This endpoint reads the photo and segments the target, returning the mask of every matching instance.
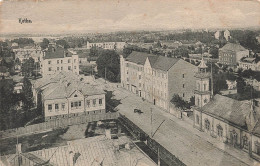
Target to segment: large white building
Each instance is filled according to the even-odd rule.
[[[112,49],[110,50],[114,49],[117,49],[122,50],[126,44],[125,42],[105,42],[95,43],[91,43],[87,42],[87,49],[90,49],[94,47],[106,49]]]
[[[192,96],[194,96],[193,91],[195,88],[195,79],[194,74],[197,69],[197,67],[181,59],[173,58],[169,58],[162,56],[158,56],[141,52],[133,52],[126,58],[120,56],[121,86],[154,104],[164,109],[169,111],[169,103],[172,98],[174,94],[177,94],[185,100],[189,101]]]
[[[74,116],[80,116],[84,115],[91,114],[105,113],[105,92],[102,90],[96,88],[94,84],[88,83],[92,80],[83,80],[87,77],[81,78],[73,72],[66,72],[62,71],[64,72],[57,73],[46,78],[42,78],[36,81],[33,87],[33,93],[35,101],[38,107],[41,106],[46,121],[57,118],[64,118]]]
[[[76,74],[78,75],[79,73],[79,59],[78,55],[74,52],[66,50],[60,47],[49,47],[44,53],[43,59],[41,63],[41,72],[43,76],[44,77],[54,74],[57,72],[64,71],[71,71]]]

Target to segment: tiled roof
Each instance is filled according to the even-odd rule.
[[[34,87],[35,89],[42,90],[43,98],[43,99],[48,100],[62,98],[70,97],[70,96],[73,92],[78,91],[84,95],[84,96],[89,95],[102,94],[106,93],[102,90],[95,88],[94,85],[89,84],[86,80],[80,80],[80,77],[71,72],[61,72],[52,77],[47,79],[45,78],[40,79],[35,82]]]
[[[246,123],[245,119],[249,112],[250,108],[250,104],[240,101],[235,100],[221,95],[216,94],[214,97],[209,103],[202,107],[202,111],[205,113],[212,114],[210,115],[216,116],[234,124],[239,125],[237,126],[243,127],[247,124]]]
[[[157,56],[155,55],[142,52],[138,52],[134,51],[125,59],[127,60],[134,63],[144,65],[147,57],[152,56]]]
[[[72,57],[72,53],[67,50],[64,49],[60,47],[54,48],[55,47],[51,47],[50,49],[49,47],[49,51],[48,49],[45,54],[44,59],[53,59],[60,58],[64,58],[65,54],[67,57]]]
[[[153,54],[143,53],[145,52],[138,52],[134,51],[125,59],[127,60],[134,63],[144,65],[145,62],[147,58],[148,58],[151,64],[152,68],[161,70],[166,71],[170,69],[179,59],[175,58],[170,58],[162,56],[158,56]]]
[[[233,43],[229,43],[227,44],[221,48],[219,49],[222,50],[237,51],[244,51],[248,50],[246,49],[242,46],[238,44]]]
[[[168,71],[175,63],[179,61],[179,59],[175,58],[170,58],[162,56],[158,56],[157,60],[156,61],[153,66],[153,68],[165,71]]]

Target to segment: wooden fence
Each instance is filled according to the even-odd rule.
[[[41,132],[55,129],[59,128],[63,128],[69,126],[78,124],[82,124],[90,122],[98,121],[102,120],[106,120],[117,119],[118,117],[118,113],[116,112],[112,113],[94,114],[90,114],[86,116],[73,117],[69,118],[58,119],[52,120],[45,122],[41,123],[18,128],[14,129],[9,129],[4,131],[0,131],[0,139],[8,138],[9,137],[14,137],[29,134],[33,133],[37,133]]]

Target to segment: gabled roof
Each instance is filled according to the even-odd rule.
[[[153,56],[157,56],[155,55],[142,52],[138,52],[134,51],[126,58],[126,60],[137,64],[144,65],[147,57]]]
[[[170,58],[162,56],[158,56],[158,57],[155,63],[153,64],[155,65],[152,65],[154,69],[160,69],[158,70],[168,71],[175,63],[179,61],[179,59],[175,58]]]
[[[162,56],[158,56],[153,54],[143,53],[145,52],[139,52],[133,51],[126,59],[126,60],[137,64],[144,65],[147,58],[148,58],[149,61],[152,67],[152,68],[162,70],[164,71],[168,71],[175,63],[179,61],[179,59],[175,58],[170,58]]]
[[[229,43],[227,44],[221,48],[220,49],[220,50],[235,51],[244,51],[248,50],[246,49],[242,46],[239,44],[231,43]]]
[[[64,58],[65,56],[68,57],[72,57],[72,53],[69,51],[60,47],[55,48],[53,47],[49,47],[49,48],[46,52],[44,58],[45,59],[51,59]]]
[[[220,95],[216,94],[214,97],[211,101],[201,108],[204,113],[212,115],[223,119],[227,121],[237,125],[241,127],[245,127],[246,125],[246,121],[245,119],[249,112],[250,108],[250,104],[242,101],[240,101],[233,99]]]

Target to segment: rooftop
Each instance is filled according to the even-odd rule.
[[[72,57],[72,53],[69,51],[60,47],[55,47],[57,48],[53,47],[49,47],[47,51],[45,53],[44,59],[54,59],[68,57]]]
[[[220,95],[216,94],[211,101],[201,108],[203,112],[217,117],[222,118],[222,119],[232,123],[240,127],[246,127],[246,117],[249,115],[251,108],[250,102],[246,101],[240,101],[227,97]],[[257,111],[257,117],[259,117],[260,119],[259,112],[259,108]]]
[[[125,59],[127,60],[134,63],[144,65],[147,58],[148,58],[149,62],[150,61],[152,68],[161,70],[166,71],[170,69],[175,63],[179,61],[179,59],[175,58],[170,58],[162,56],[158,56],[153,54],[143,53],[145,52],[138,52],[134,51]]]
[[[64,98],[69,97],[76,91],[80,93],[85,96],[86,95],[104,94],[105,92],[104,91],[97,88],[94,84],[90,84],[91,81],[94,81],[92,80],[84,80],[85,76],[83,79],[76,75],[72,72],[63,72],[65,71],[58,73],[53,76],[51,76],[48,78],[42,78],[36,81],[34,85],[34,88],[42,91],[43,95],[43,99],[48,100],[60,98]]]
[[[221,48],[220,49],[220,50],[235,51],[245,51],[248,49],[246,49],[242,46],[239,44],[231,43],[227,43],[226,45]]]

